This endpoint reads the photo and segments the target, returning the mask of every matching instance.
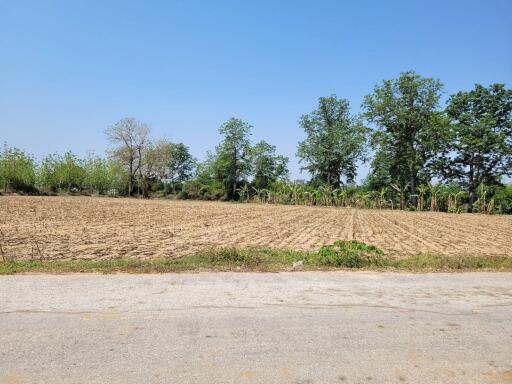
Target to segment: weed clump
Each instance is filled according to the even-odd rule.
[[[318,253],[314,255],[308,260],[310,264],[314,264],[322,266],[356,268],[360,268],[372,266],[378,267],[385,265],[384,253],[382,250],[374,246],[353,240],[349,241],[339,240],[330,245],[324,246],[320,249]]]
[[[261,265],[263,261],[261,255],[257,252],[232,248],[221,248],[219,249],[212,249],[205,251],[203,255],[200,255],[210,264],[216,266],[230,266],[251,267],[255,267]]]

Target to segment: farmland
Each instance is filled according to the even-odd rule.
[[[104,259],[121,257],[147,259],[184,256],[211,247],[248,247],[316,251],[322,246],[338,240],[357,240],[380,247],[390,257],[401,258],[424,253],[448,256],[512,256],[512,216],[467,214],[458,215],[432,212],[410,212],[386,210],[362,210],[328,207],[291,206],[248,203],[244,204],[212,202],[99,198],[71,196],[61,197],[37,197],[3,196],[0,200],[0,240],[4,255],[17,260],[36,258],[47,260]]]

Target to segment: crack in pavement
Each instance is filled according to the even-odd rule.
[[[0,315],[19,314],[46,314],[69,315],[98,314],[106,313],[113,314],[162,313],[162,312],[183,311],[194,309],[198,310],[205,309],[238,309],[242,310],[247,309],[253,310],[260,309],[267,307],[276,307],[302,309],[312,310],[321,309],[354,308],[366,308],[385,309],[406,312],[419,312],[435,314],[446,316],[457,316],[480,315],[477,311],[483,308],[501,306],[510,306],[512,304],[500,305],[486,305],[462,312],[449,312],[437,311],[419,308],[412,308],[390,305],[364,304],[349,303],[347,304],[319,304],[321,305],[274,303],[265,303],[260,306],[235,306],[231,305],[221,306],[211,305],[179,307],[160,309],[144,309],[137,311],[118,311],[114,310],[84,311],[36,310],[23,310],[1,311]]]

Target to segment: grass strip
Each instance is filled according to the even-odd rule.
[[[396,259],[385,256],[379,249],[356,242],[337,242],[330,246],[324,247],[318,252],[309,252],[265,249],[212,248],[192,255],[174,259],[149,259],[143,260],[122,258],[99,260],[70,260],[50,261],[20,260],[0,262],[0,275],[24,273],[77,273],[81,272],[104,273],[158,273],[206,271],[249,271],[272,272],[300,270],[396,270],[425,272],[436,271],[476,271],[480,270],[499,271],[512,271],[512,257],[502,256],[445,256],[425,254],[417,255],[402,259]]]

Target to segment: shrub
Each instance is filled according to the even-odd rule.
[[[326,266],[331,266],[353,268],[361,268],[367,266],[383,266],[385,261],[384,258],[384,252],[380,249],[374,246],[368,245],[364,243],[353,240],[349,241],[338,240],[334,244],[322,247],[318,253],[318,254],[312,256],[313,260],[309,260],[309,262],[313,262],[319,265]]]
[[[0,187],[5,193],[9,188],[16,191],[31,192],[35,192],[35,161],[31,156],[16,148],[10,148],[5,145],[3,149],[0,153]]]
[[[261,264],[263,260],[261,256],[258,252],[252,252],[248,250],[241,250],[234,248],[221,248],[219,249],[214,249],[208,250],[204,252],[204,256],[209,263],[216,266],[230,266],[253,267]]]
[[[69,192],[77,191],[81,191],[87,176],[85,168],[83,166],[83,161],[70,152],[66,152],[63,156],[56,154],[46,156],[42,161],[39,173],[39,182],[41,186],[55,192],[60,192],[61,190],[65,190]]]
[[[499,213],[503,213],[510,214],[512,213],[512,184],[510,184],[498,189],[494,197],[496,206]]]

